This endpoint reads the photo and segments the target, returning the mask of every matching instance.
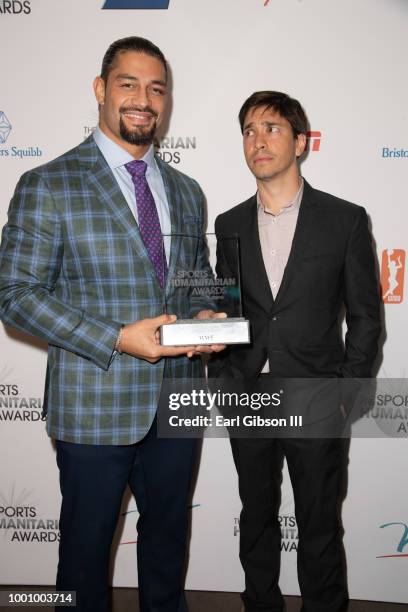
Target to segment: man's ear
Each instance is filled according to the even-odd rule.
[[[304,153],[306,147],[307,141],[306,135],[304,134],[299,134],[296,138],[296,156],[299,157]]]
[[[101,106],[104,104],[105,100],[105,83],[103,79],[99,76],[98,76],[94,79],[93,86],[95,95],[98,105]]]

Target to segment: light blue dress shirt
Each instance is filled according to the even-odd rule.
[[[109,166],[123,194],[136,221],[138,221],[135,191],[131,176],[125,167],[125,163],[135,160],[128,152],[105,135],[98,126],[93,133],[93,137],[96,143]],[[167,262],[169,262],[171,241],[171,223],[169,206],[162,177],[154,157],[154,148],[152,144],[146,153],[141,159],[147,164],[146,174],[146,178],[154,199],[157,210],[162,233],[164,236],[164,244]]]

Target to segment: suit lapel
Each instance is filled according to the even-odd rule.
[[[258,301],[265,309],[269,311],[271,303],[274,301],[263,259],[259,235],[257,198],[255,194],[245,211],[241,226],[244,232],[245,242],[241,237],[241,242],[240,246],[241,252],[241,262],[247,261],[247,272],[243,271],[247,277],[246,282],[251,284],[255,283],[253,294],[256,295]],[[259,274],[253,273],[259,270]],[[250,259],[247,260],[247,254]]]
[[[112,217],[118,228],[128,236],[130,244],[138,257],[142,257],[145,261],[146,272],[158,283],[154,268],[151,262],[141,237],[138,225],[127,203],[111,170],[92,137],[91,137],[79,146],[79,155],[80,163],[87,167],[87,179],[94,192],[96,199],[104,205],[110,210]]]
[[[313,188],[304,180],[304,189],[291,249],[290,253],[281,284],[275,302],[279,303],[287,292],[291,282],[297,271],[299,262],[306,246],[310,242],[313,231],[315,217],[317,208],[313,197]]]

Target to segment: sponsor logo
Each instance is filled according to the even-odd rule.
[[[322,135],[320,131],[308,131],[306,135],[307,136],[306,147],[305,151],[314,152],[319,152],[320,150],[321,141]]]
[[[181,162],[184,154],[188,150],[195,150],[197,147],[197,140],[195,136],[167,136],[154,141],[156,153],[163,161],[177,165]]]
[[[382,298],[384,303],[389,304],[400,304],[403,300],[405,261],[405,251],[402,249],[385,249],[382,254],[381,277]]]
[[[13,158],[22,159],[25,157],[41,157],[43,154],[42,150],[37,146],[26,146],[22,147],[13,145],[13,146],[5,148],[0,148],[0,158]],[[0,111],[0,145],[5,144],[9,137],[12,127],[12,126],[4,111]]]
[[[60,538],[59,529],[59,519],[43,518],[40,514],[37,506],[29,501],[33,492],[24,489],[17,495],[14,484],[10,494],[6,495],[0,492],[0,532],[3,532],[3,538],[11,542],[22,542],[51,543],[58,542]]]
[[[155,153],[165,162],[177,165],[182,162],[184,154],[188,151],[193,151],[197,149],[197,140],[196,136],[167,136],[154,140]],[[88,126],[83,126],[83,136],[84,140],[92,134],[96,128],[96,126],[86,125]]]
[[[0,0],[0,14],[15,14],[13,15],[30,14],[31,12],[31,2],[28,0]]]
[[[401,522],[391,522],[379,526],[380,529],[385,529],[392,528],[392,530],[395,535],[395,540],[396,546],[394,552],[390,554],[382,555],[377,556],[377,558],[397,558],[408,557],[408,524]]]
[[[278,517],[281,533],[281,542],[280,546],[281,552],[297,552],[299,536],[295,515],[293,514],[280,514]],[[234,516],[233,531],[234,536],[238,536],[240,532],[240,519]]]
[[[381,157],[384,158],[408,158],[408,149],[400,148],[399,149],[394,147],[392,148],[386,147],[382,147],[381,152]]]
[[[170,0],[106,0],[102,8],[105,9],[168,9]]]
[[[5,383],[3,377],[0,375],[0,422],[20,421],[21,422],[36,422],[41,421],[42,413],[42,399],[37,397],[26,397],[21,395],[18,384]]]
[[[357,426],[357,431],[356,435],[358,436],[358,425],[362,427],[363,438],[369,433],[374,437],[378,437],[378,430],[373,430],[368,422],[373,421],[378,429],[387,436],[392,437],[406,438],[408,434],[408,382],[407,378],[378,378],[368,383],[361,380],[358,382],[359,388],[356,403],[352,409],[356,417],[359,409],[361,414],[359,415],[365,419],[354,425],[354,431]]]
[[[85,140],[95,131],[96,127],[96,125],[84,125],[84,140]]]
[[[298,546],[299,535],[295,516],[292,513],[287,515],[279,515],[279,522],[281,530],[281,551],[290,552],[297,552]]]
[[[84,140],[90,136],[94,131],[96,128],[96,126],[84,126]]]
[[[3,111],[0,111],[0,144],[4,144],[7,140],[12,129],[12,127],[7,117]]]
[[[120,517],[120,521],[122,525],[125,520],[126,516],[127,516],[131,514],[135,514],[139,515],[139,513],[137,509],[132,509],[134,510],[129,510],[121,513]],[[120,542],[120,545],[137,544],[137,539],[135,540],[127,540]]]

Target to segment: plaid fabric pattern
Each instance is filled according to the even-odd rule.
[[[0,248],[0,315],[4,323],[41,338],[49,344],[46,401],[48,411],[47,430],[51,437],[76,443],[97,444],[130,444],[142,439],[150,427],[156,411],[164,370],[167,377],[202,376],[200,359],[174,358],[152,364],[123,354],[114,357],[114,348],[121,324],[162,314],[165,303],[171,303],[179,316],[190,316],[201,308],[201,304],[190,303],[187,289],[172,294],[172,288],[168,286],[166,296],[160,285],[141,238],[137,224],[108,166],[91,136],[82,144],[53,161],[26,173],[21,177],[11,202]],[[157,159],[163,178],[170,209],[173,235],[188,232],[200,236],[203,231],[203,193],[196,182]],[[174,239],[171,246],[169,272],[187,264],[198,269],[210,269],[204,247],[189,249],[189,241]]]

